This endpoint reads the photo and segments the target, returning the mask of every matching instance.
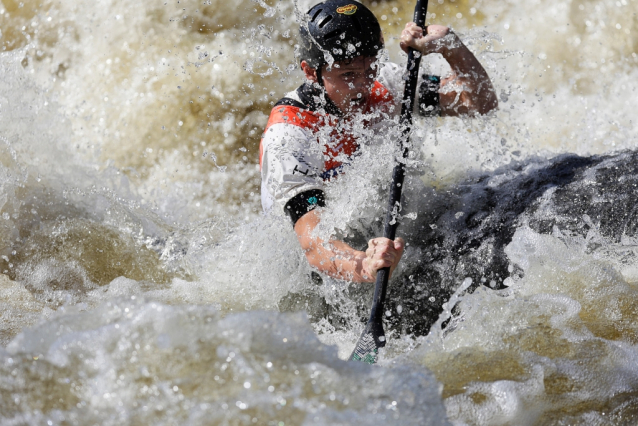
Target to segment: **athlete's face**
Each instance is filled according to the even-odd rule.
[[[351,61],[335,63],[329,69],[325,64],[322,69],[322,76],[325,89],[327,94],[340,110],[345,113],[357,112],[364,111],[369,101],[371,91],[375,80],[377,76],[379,66],[377,58],[360,56]],[[316,71],[314,74],[314,79],[310,78],[306,69],[304,69],[307,77],[316,82]],[[301,67],[304,68],[304,62]]]

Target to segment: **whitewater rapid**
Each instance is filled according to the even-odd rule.
[[[437,425],[634,424],[638,415],[638,240],[636,144],[636,2],[628,0],[499,2],[431,0],[427,22],[450,25],[486,67],[498,92],[500,110],[487,117],[471,119],[421,119],[415,124],[400,234],[410,245],[391,285],[387,319],[388,343],[375,367],[345,362],[363,327],[372,287],[314,280],[288,221],[260,213],[258,143],[272,104],[303,80],[294,58],[297,15],[310,7],[311,1],[170,1],[133,3],[117,0],[44,2],[1,0],[0,11],[0,424],[352,425],[357,424]],[[389,145],[366,147],[350,171],[325,189],[334,206],[321,229],[359,245],[380,230],[394,148]],[[405,62],[396,42],[400,30],[412,14],[413,4],[404,0],[367,2],[382,23],[390,61]],[[441,58],[426,58],[425,66],[445,73]]]

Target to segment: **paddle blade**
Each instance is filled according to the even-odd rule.
[[[379,348],[384,347],[385,345],[385,336],[382,325],[380,322],[368,322],[368,323],[349,359],[351,361],[357,361],[369,364],[375,364],[377,361]]]

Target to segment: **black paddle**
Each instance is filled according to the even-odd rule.
[[[375,290],[372,305],[370,318],[349,360],[360,361],[370,364],[376,363],[379,349],[385,346],[385,336],[382,321],[384,309],[384,304],[390,272],[390,268],[386,267],[378,271],[376,279]],[[417,83],[421,54],[409,47],[407,67],[409,75],[404,91],[400,120],[403,130],[401,138],[401,144],[403,159],[407,158],[409,152],[408,141],[412,123],[412,113]],[[394,241],[398,223],[397,219],[399,214],[402,188],[405,174],[404,162],[398,158],[393,172],[390,194],[384,229],[384,237]],[[417,0],[414,15],[414,22],[420,27],[424,29],[428,0]]]

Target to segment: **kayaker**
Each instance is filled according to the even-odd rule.
[[[325,241],[312,233],[321,220],[322,211],[327,208],[323,187],[325,182],[344,172],[361,146],[352,127],[355,122],[372,129],[399,115],[404,69],[396,64],[382,60],[384,40],[378,20],[366,6],[353,0],[329,0],[311,7],[301,24],[298,57],[306,82],[294,91],[287,94],[274,105],[260,143],[261,189],[263,210],[284,212],[291,219],[300,244],[309,263],[320,272],[339,279],[357,282],[373,282],[378,269],[389,267],[394,271],[403,253],[405,244],[402,238],[391,240],[381,237],[370,239],[366,251],[359,251],[340,240]],[[421,75],[416,109],[423,115],[457,116],[486,114],[498,106],[497,98],[488,74],[473,54],[449,28],[441,25],[429,25],[425,32],[410,21],[401,32],[400,47],[406,52],[409,46],[425,55],[439,52],[451,67],[450,74],[442,76]]]

